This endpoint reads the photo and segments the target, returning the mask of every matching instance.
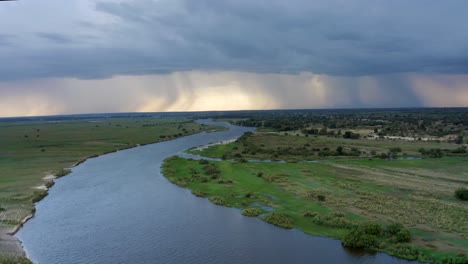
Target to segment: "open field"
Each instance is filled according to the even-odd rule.
[[[102,118],[87,120],[39,121],[14,121],[0,122],[0,249],[0,253],[11,253],[22,254],[16,240],[6,234],[14,231],[21,223],[22,219],[34,212],[33,202],[39,200],[47,194],[47,188],[53,185],[53,176],[63,176],[68,172],[66,169],[90,157],[117,150],[170,139],[200,132],[200,131],[222,129],[196,124],[191,119],[179,118],[168,118],[137,117],[133,118]]]
[[[216,204],[244,209],[244,215],[257,216],[278,226],[298,228],[306,233],[343,239],[356,228],[369,223],[377,223],[383,231],[394,223],[402,224],[411,234],[411,242],[399,241],[393,237],[377,236],[376,241],[367,247],[410,259],[424,261],[441,262],[447,258],[458,259],[459,263],[466,261],[466,250],[468,246],[468,203],[455,199],[454,192],[459,187],[468,187],[468,156],[454,156],[438,158],[420,158],[419,148],[441,148],[450,150],[460,147],[454,144],[431,142],[409,142],[385,140],[379,141],[361,139],[355,140],[324,136],[312,137],[284,135],[263,132],[245,136],[233,143],[213,146],[194,153],[228,160],[203,162],[175,157],[167,160],[164,166],[165,176],[179,186],[191,189],[195,195],[207,197]],[[412,158],[387,160],[378,158],[368,158],[374,150],[376,156],[396,147],[402,148],[399,157],[406,153]],[[343,152],[351,152],[354,147],[362,153],[356,156],[336,155],[321,157],[316,149],[328,148],[333,151],[341,145]],[[274,159],[292,161],[284,163],[248,162],[248,160]],[[316,162],[302,162],[305,160],[319,160]]]

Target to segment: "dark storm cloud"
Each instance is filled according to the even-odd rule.
[[[62,34],[54,33],[41,32],[36,34],[40,37],[48,40],[54,42],[61,44],[65,44],[73,42],[73,39],[70,38]]]
[[[278,1],[252,0],[161,0],[107,1],[89,0],[95,9],[92,15],[73,14],[51,21],[57,25],[70,23],[74,28],[64,27],[51,33],[43,28],[39,30],[31,26],[42,41],[38,44],[33,41],[24,44],[21,52],[0,51],[2,62],[0,66],[0,79],[24,79],[42,77],[60,77],[103,78],[118,74],[142,74],[190,70],[225,70],[280,73],[296,73],[307,71],[331,75],[354,76],[411,72],[452,73],[468,73],[468,31],[464,29],[468,21],[465,12],[468,8],[468,1],[402,1],[363,0],[359,1],[327,0],[310,1],[302,0]],[[110,17],[112,21],[107,23],[100,21],[99,15]],[[0,37],[0,45],[9,41]],[[88,34],[89,38],[82,37]]]
[[[0,46],[7,46],[12,45],[12,41],[14,37],[13,35],[5,34],[0,34]]]

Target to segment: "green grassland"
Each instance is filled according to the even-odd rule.
[[[66,169],[90,157],[136,146],[175,138],[208,130],[212,131],[222,129],[218,127],[210,127],[194,123],[192,120],[183,118],[167,118],[140,117],[136,118],[105,118],[90,120],[66,120],[58,122],[33,121],[15,122],[0,122],[0,251],[7,253],[13,249],[1,241],[6,238],[5,234],[14,230],[21,224],[21,220],[34,211],[33,202],[39,200],[48,193],[43,186],[49,187],[53,184],[50,175],[63,176],[69,171]],[[42,185],[42,189],[37,187]]]
[[[208,198],[216,204],[243,209],[242,214],[250,216],[257,216],[266,221],[287,228],[297,228],[309,234],[331,237],[347,240],[354,231],[363,227],[370,231],[375,223],[382,230],[370,236],[374,241],[365,247],[390,253],[404,258],[446,263],[464,263],[468,246],[468,203],[455,199],[454,192],[457,188],[468,186],[468,156],[454,156],[438,158],[384,160],[377,158],[369,158],[371,151],[387,153],[389,148],[400,147],[402,157],[404,152],[414,157],[421,154],[417,151],[420,147],[455,149],[456,145],[447,143],[358,140],[324,137],[313,137],[282,135],[275,133],[256,133],[243,137],[234,143],[213,146],[203,150],[192,151],[206,156],[228,159],[224,161],[198,161],[172,157],[164,163],[164,174],[172,182],[182,187],[190,189],[196,195]],[[307,150],[327,148],[334,149],[341,145],[345,152],[355,148],[362,152],[357,156],[336,156],[320,157],[317,152]],[[397,235],[388,235],[393,223],[403,224],[402,232]],[[294,162],[281,163],[249,162],[248,160],[277,159]],[[407,229],[411,234],[411,242],[400,236]],[[304,162],[304,160],[319,160],[316,162]]]
[[[253,134],[242,137],[238,142],[200,150],[191,151],[191,153],[198,154],[209,157],[215,157],[229,159],[239,158],[252,159],[265,159],[293,161],[310,160],[328,158],[331,156],[338,156],[329,152],[333,152],[339,147],[343,147],[343,156],[371,157],[378,156],[383,153],[387,153],[393,148],[398,148],[402,150],[396,155],[403,156],[421,157],[421,153],[418,151],[422,148],[429,149],[442,149],[447,151],[451,151],[461,147],[457,145],[448,143],[431,141],[430,142],[418,141],[384,140],[362,139],[357,139],[351,140],[340,137],[320,136],[307,136],[297,133],[271,132],[258,132]]]

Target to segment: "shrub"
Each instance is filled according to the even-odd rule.
[[[327,215],[322,216],[317,214],[317,215],[312,218],[312,222],[318,225],[333,227],[341,228],[345,228],[349,229],[354,227],[355,225],[349,220],[341,216],[337,216],[333,214]]]
[[[303,216],[306,217],[314,217],[318,215],[318,213],[316,212],[305,212]]]
[[[468,199],[468,189],[464,188],[460,188],[455,191],[455,197],[460,200],[467,201]]]
[[[354,139],[358,139],[360,138],[360,134],[356,133],[354,133],[351,131],[347,131],[343,134],[343,138]]]
[[[388,150],[393,153],[397,153],[402,152],[402,149],[399,147],[393,147]]]
[[[343,245],[347,247],[358,248],[371,248],[375,246],[377,242],[377,240],[376,236],[367,234],[360,229],[354,229],[345,236],[342,241]]]
[[[242,214],[246,216],[252,217],[256,217],[260,215],[262,212],[263,211],[257,208],[248,208],[243,210],[242,209]]]
[[[207,164],[203,166],[203,169],[206,175],[211,175],[220,174],[221,172],[218,167],[217,165],[213,164]]]
[[[203,192],[198,190],[192,190],[192,194],[193,194],[199,197],[206,197],[206,193]]]
[[[48,192],[46,191],[35,191],[32,198],[32,203],[35,203],[41,200],[48,195]]]
[[[6,255],[0,255],[0,263],[5,264],[32,264],[32,262],[28,259],[22,256]]]
[[[446,264],[464,264],[468,263],[468,257],[462,256],[458,257],[449,257],[443,258],[441,262],[439,263]]]
[[[201,159],[199,162],[199,164],[204,165],[210,164],[209,163],[209,161],[205,159]]]
[[[233,184],[233,181],[229,179],[228,180],[220,179],[218,180],[218,184]]]
[[[384,230],[384,233],[385,235],[390,237],[391,236],[397,235],[403,227],[401,224],[397,223],[393,223],[388,225],[387,225]]]
[[[54,181],[47,181],[45,184],[45,185],[47,188],[51,188],[55,183]]]
[[[319,201],[325,201],[326,199],[324,195],[318,195],[317,198]]]
[[[396,235],[396,241],[399,242],[410,242],[411,240],[411,233],[406,229],[401,229]]]
[[[415,260],[419,258],[420,253],[419,250],[411,246],[402,244],[398,244],[396,245],[390,246],[389,250],[391,255],[393,255],[407,259],[411,260]]]
[[[382,231],[382,226],[381,228],[380,224],[373,222],[369,222],[361,226],[361,230],[366,234],[378,236],[381,235]]]
[[[61,170],[54,175],[58,178],[65,176],[70,173],[71,173],[71,170],[67,169],[63,169]]]
[[[246,194],[245,197],[248,198],[252,198],[256,197],[254,193],[250,192]]]
[[[221,197],[216,197],[216,196],[214,197],[210,197],[209,200],[214,203],[218,205],[225,206],[227,203],[225,199]]]
[[[2,212],[6,210],[5,208],[1,207],[0,208],[0,212]]]
[[[285,214],[283,213],[273,213],[268,215],[263,219],[269,223],[273,224],[280,227],[287,228],[289,229],[294,227],[294,221]]]

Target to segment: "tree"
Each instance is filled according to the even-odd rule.
[[[464,201],[468,201],[468,189],[464,188],[460,188],[455,191],[455,197],[460,200]]]
[[[344,147],[340,146],[338,147],[337,147],[336,151],[338,155],[343,155],[343,148]]]
[[[343,138],[353,139],[357,139],[361,136],[359,134],[355,133],[354,133],[351,131],[347,131],[343,134]]]
[[[371,248],[376,245],[377,241],[377,240],[376,236],[367,234],[361,230],[357,229],[356,229],[354,230],[353,230],[344,237],[342,241],[343,245],[347,247],[360,248]]]

